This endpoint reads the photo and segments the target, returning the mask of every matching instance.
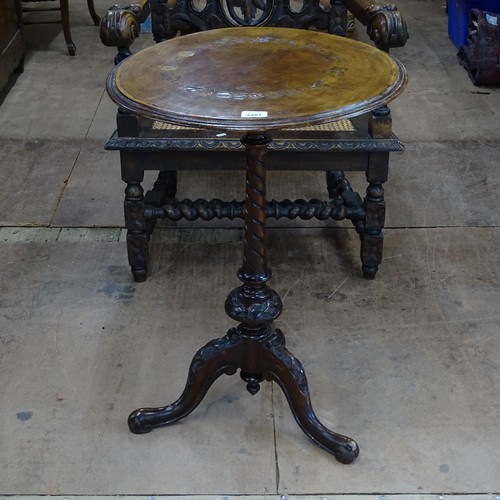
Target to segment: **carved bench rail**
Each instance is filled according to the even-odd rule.
[[[364,115],[352,119],[300,128],[291,128],[275,131],[273,141],[268,148],[271,155],[278,152],[304,152],[317,153],[340,152],[351,153],[355,152],[366,153],[404,151],[404,145],[391,131],[377,138],[373,138],[373,131],[369,131],[368,120]],[[245,149],[241,142],[241,136],[235,133],[218,132],[213,130],[177,126],[138,117],[139,129],[131,136],[119,136],[116,130],[106,144],[106,150],[133,151],[185,151],[193,153],[197,151],[206,152],[239,152],[243,154]],[[245,169],[244,155],[241,162],[223,162],[226,169]],[[302,170],[318,170],[318,163],[308,166],[305,161]],[[364,161],[358,170],[366,170],[366,165]],[[351,161],[348,170],[357,170]],[[186,169],[196,169],[195,161]],[[158,165],[149,165],[150,169],[158,169]],[[332,167],[326,163],[325,171]],[[269,164],[268,169],[274,169],[273,164]],[[288,170],[289,166],[285,164],[283,168]],[[298,160],[294,158],[295,166]]]
[[[368,35],[378,48],[387,51],[391,48],[404,46],[409,37],[407,27],[396,6],[391,4],[379,5],[367,0],[332,0],[326,5],[319,0],[174,0],[170,3],[166,0],[139,0],[138,3],[123,6],[113,5],[101,21],[100,36],[104,45],[118,47],[115,63],[130,55],[130,46],[139,35],[141,23],[151,14],[153,36],[155,41],[160,42],[180,34],[217,28],[236,26],[277,26],[299,28],[314,28],[338,35],[345,35],[347,28],[347,9],[367,28]]]

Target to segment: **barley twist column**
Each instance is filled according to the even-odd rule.
[[[246,214],[244,244],[243,266],[239,273],[239,277],[243,282],[247,277],[251,282],[256,279],[260,282],[269,280],[271,274],[267,266],[265,223],[266,219],[265,207],[266,201],[266,169],[264,163],[265,154],[270,140],[266,135],[260,136],[253,136],[248,134],[242,139],[247,149],[247,160],[245,206]]]
[[[259,347],[257,342],[269,337],[273,334],[272,322],[282,313],[282,303],[279,295],[265,283],[271,278],[271,272],[267,265],[266,234],[265,224],[266,220],[266,169],[264,163],[265,152],[271,139],[267,134],[248,133],[241,139],[247,151],[246,193],[245,204],[245,225],[243,263],[237,274],[243,285],[230,292],[225,304],[226,312],[229,316],[240,323],[236,330],[241,337],[248,340],[244,365],[240,375],[247,383],[247,390],[254,395],[259,389],[259,384],[264,378],[259,366],[257,351]]]

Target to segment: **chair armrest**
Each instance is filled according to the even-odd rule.
[[[409,37],[408,29],[406,23],[397,9],[396,5],[391,4],[382,5],[373,3],[371,0],[342,0],[347,9],[367,28],[368,35],[378,48],[387,51],[391,48],[404,46]]]
[[[141,22],[144,22],[150,13],[150,7],[149,0],[139,0],[139,3],[124,6],[114,5],[108,9],[108,12],[102,17],[100,25],[100,39],[104,45],[109,46],[117,47],[118,53],[115,57],[115,64],[117,64],[131,54],[129,47],[139,35]]]
[[[213,6],[216,11],[208,14],[204,12],[191,11],[187,0],[177,0],[176,10],[172,10],[176,22],[171,27],[169,8],[167,0],[139,0],[134,4],[123,6],[113,5],[101,20],[100,37],[104,45],[118,47],[118,53],[114,60],[116,64],[130,55],[130,46],[139,35],[141,25],[151,12],[152,16],[154,41],[158,42],[171,38],[180,27],[190,22],[199,29],[205,29],[224,26],[224,19],[221,13]],[[375,4],[370,0],[331,0],[331,9],[329,13],[319,7],[319,0],[310,0],[306,17],[299,13],[296,20],[291,19],[293,12],[289,10],[283,14],[285,0],[273,0],[282,7],[270,17],[278,26],[305,27],[316,19],[318,28],[323,29],[327,28],[330,33],[338,34],[331,20],[338,13],[345,12],[346,7],[367,29],[368,35],[378,48],[387,51],[391,48],[404,46],[409,37],[406,24],[395,5],[383,5]],[[330,16],[330,26],[322,21]],[[232,0],[235,5],[238,0]],[[209,18],[204,20],[203,15]],[[265,2],[261,5],[265,7]]]

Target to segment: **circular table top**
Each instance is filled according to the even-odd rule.
[[[110,96],[118,105],[134,113],[158,120],[186,126],[246,131],[261,131],[292,126],[321,123],[355,116],[374,109],[393,99],[404,89],[407,80],[405,68],[388,54],[361,42],[311,30],[283,28],[241,27],[211,30],[178,37],[145,49],[129,57],[113,69],[107,80],[107,89]]]

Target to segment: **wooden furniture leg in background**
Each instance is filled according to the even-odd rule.
[[[24,24],[50,24],[61,23],[64,37],[67,49],[70,56],[74,56],[76,53],[76,47],[72,39],[70,23],[69,6],[69,0],[59,0],[59,7],[48,7],[44,6],[40,7],[35,7],[25,6],[21,9],[23,13],[38,12],[44,12],[59,11],[61,15],[61,20],[56,20],[24,20]],[[89,12],[95,25],[99,27],[100,19],[95,10],[94,0],[87,0],[87,4]],[[42,2],[45,0],[24,0],[23,3],[28,4]]]
[[[68,0],[60,0],[61,20],[63,33],[69,55],[74,56],[76,53],[76,47],[72,39],[70,26],[69,13],[69,7]]]
[[[87,4],[89,12],[91,16],[95,26],[99,26],[100,22],[100,17],[96,12],[94,2],[94,0],[87,0]]]

